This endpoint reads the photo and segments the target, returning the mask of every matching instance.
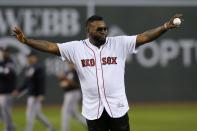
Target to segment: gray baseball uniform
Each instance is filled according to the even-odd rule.
[[[61,125],[62,127],[62,131],[68,131],[70,127],[69,126],[69,121],[71,117],[74,117],[77,121],[86,126],[86,122],[85,118],[81,115],[78,109],[78,105],[81,99],[81,94],[79,80],[76,71],[73,69],[69,69],[71,70],[66,71],[64,77],[66,79],[62,79],[60,82],[65,84],[61,84],[60,86],[64,89],[64,101],[62,107],[62,121]]]
[[[53,127],[45,116],[42,112],[41,110],[42,104],[42,100],[39,98],[43,97],[45,90],[45,73],[43,64],[37,61],[33,63],[30,62],[30,66],[26,69],[25,74],[26,78],[23,85],[20,89],[21,90],[28,89],[29,96],[27,102],[27,108],[26,113],[27,125],[25,131],[32,131],[35,118],[37,118],[48,130],[49,131],[54,131],[54,129]],[[33,55],[34,56],[29,56],[28,59],[30,61],[36,57],[37,59],[37,56]]]
[[[27,125],[25,131],[32,131],[33,129],[34,121],[36,117],[44,126],[48,128],[48,131],[54,131],[53,127],[52,126],[46,117],[43,113],[41,109],[42,108],[42,104],[38,97],[30,96],[29,95],[27,102],[27,108],[26,113]]]
[[[0,62],[0,107],[2,120],[5,124],[5,130],[8,131],[14,131],[15,129],[15,127],[13,123],[11,111],[12,102],[12,98],[11,94],[14,90],[16,86],[16,75],[14,69],[14,64],[10,58],[8,52],[6,50],[2,50],[3,56],[4,56],[2,60]]]

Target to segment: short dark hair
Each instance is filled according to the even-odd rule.
[[[95,21],[103,21],[103,18],[102,17],[97,15],[94,15],[90,17],[86,20],[86,27],[91,23]]]

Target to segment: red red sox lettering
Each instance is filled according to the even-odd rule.
[[[103,57],[101,60],[102,64],[101,62],[102,65],[106,65],[109,64],[107,65],[113,64],[117,64],[117,57]],[[94,66],[95,66],[95,62],[96,64],[95,59],[82,59],[81,62],[83,67]]]

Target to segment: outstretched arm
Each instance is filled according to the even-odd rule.
[[[176,18],[180,18],[181,20],[182,14],[177,14],[173,16],[168,22],[164,23],[164,25],[158,27],[151,30],[145,31],[147,32],[142,33],[137,36],[136,45],[136,47],[138,47],[144,44],[152,41],[156,39],[166,32],[167,30],[179,27],[178,25],[173,24],[173,20]]]
[[[16,34],[14,34],[19,41],[33,48],[37,49],[41,51],[46,52],[60,56],[59,48],[58,47],[56,43],[51,42],[42,40],[38,40],[30,39],[26,38],[23,32],[20,28],[16,27],[13,30],[13,32]]]

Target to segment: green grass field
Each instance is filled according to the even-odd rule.
[[[197,103],[195,104],[135,104],[131,106],[131,109],[129,113],[131,126],[132,126],[132,131],[197,131]],[[43,110],[58,131],[60,131],[60,107],[56,106],[46,106]],[[25,122],[25,108],[23,107],[15,107],[13,110],[14,121],[15,121],[17,127],[17,131],[22,131],[24,130]],[[71,120],[71,131],[86,131],[86,129],[79,124],[79,123],[74,120]],[[34,131],[45,131],[46,129],[37,121],[36,120],[34,128],[35,126]],[[0,131],[3,131],[3,125],[4,124],[0,123]]]

